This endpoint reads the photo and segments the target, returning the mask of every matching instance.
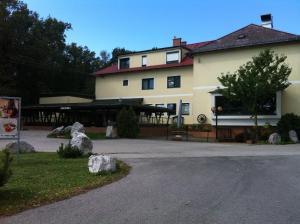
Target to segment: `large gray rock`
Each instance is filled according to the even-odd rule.
[[[71,133],[72,125],[68,125],[70,126],[66,126],[63,130],[62,132],[65,134]]]
[[[88,166],[89,172],[91,173],[108,172],[112,172],[116,171],[116,159],[110,156],[100,155],[93,155],[89,157]]]
[[[281,141],[281,137],[278,133],[274,133],[270,135],[268,141],[269,144],[279,144]]]
[[[33,146],[25,141],[20,141],[20,153],[31,153],[36,152]],[[9,151],[11,153],[17,153],[18,151],[18,142],[16,141],[14,142],[8,143],[5,147],[5,149]]]
[[[64,126],[59,126],[61,127],[58,127],[52,130],[49,134],[49,135],[54,136],[60,135],[64,133],[63,132]]]
[[[84,127],[81,123],[77,122],[75,122],[72,126],[71,131],[71,135],[72,137],[74,132],[78,132],[85,133],[85,131]]]
[[[295,130],[290,130],[289,133],[289,139],[294,143],[298,143],[299,141],[298,136]]]
[[[92,153],[93,145],[92,141],[83,133],[77,131],[73,133],[73,136],[70,143],[72,147],[75,147],[79,149],[83,154],[83,155],[87,155],[88,153]]]

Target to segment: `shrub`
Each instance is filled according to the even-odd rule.
[[[269,136],[273,133],[275,132],[275,128],[271,125],[269,124],[268,124],[264,125],[265,126],[259,128],[259,139],[264,141],[268,140]]]
[[[235,140],[236,142],[240,142],[241,143],[246,141],[247,139],[247,137],[245,133],[243,132],[241,133],[240,133],[235,136]]]
[[[0,187],[5,185],[9,179],[12,174],[10,167],[11,164],[13,159],[10,155],[9,151],[8,150],[4,150],[3,153],[4,155],[2,159],[2,164],[0,164],[1,165],[3,165],[0,168]]]
[[[119,137],[126,138],[135,138],[138,136],[139,132],[138,120],[136,115],[132,107],[129,107],[129,109],[126,109],[124,106],[121,111],[119,113],[117,117],[117,129]]]
[[[291,130],[295,130],[299,137],[300,131],[300,116],[298,116],[292,113],[287,114],[283,115],[277,125],[278,131],[281,136],[282,141],[289,141],[289,136],[288,132]]]
[[[58,150],[57,151],[57,155],[58,153],[59,157],[64,158],[76,158],[81,157],[83,153],[76,147],[72,147],[70,143],[70,142],[66,145],[65,146],[62,142]]]

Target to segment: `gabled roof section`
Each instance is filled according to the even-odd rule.
[[[193,54],[205,52],[208,52],[222,50],[237,48],[246,47],[269,44],[289,42],[296,41],[300,41],[300,36],[293,34],[269,28],[266,28],[255,24],[251,24],[231,33],[220,38],[214,41],[212,41],[208,44],[192,51]]]
[[[180,63],[174,64],[166,64],[150,66],[143,67],[139,67],[124,69],[118,69],[117,63],[108,67],[102,69],[94,73],[95,76],[104,76],[110,74],[128,73],[131,72],[139,72],[152,70],[157,69],[162,69],[179,67],[192,66],[193,64],[193,60],[190,56],[186,56]]]
[[[185,47],[189,49],[189,50],[193,50],[207,45],[208,44],[212,42],[213,41],[207,41],[205,42],[201,42],[190,44],[185,45]]]
[[[193,64],[193,60],[191,56],[190,55],[186,55],[179,64],[165,64],[150,66],[142,67],[138,67],[126,69],[118,69],[117,63],[110,66],[104,68],[94,73],[93,74],[93,75],[98,76],[102,76],[111,74],[115,74],[133,72],[139,72],[157,69],[163,69],[177,67],[192,66]],[[206,42],[201,42],[190,44],[179,46],[172,47],[160,48],[143,51],[134,52],[127,54],[123,55],[131,55],[149,52],[157,51],[174,49],[179,48],[184,48],[188,50],[190,52],[195,49],[205,46],[210,43],[212,42],[210,41],[204,41]]]

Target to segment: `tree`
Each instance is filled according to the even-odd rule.
[[[106,63],[109,63],[111,57],[110,53],[106,52],[108,51],[103,50],[101,51],[100,52],[100,66],[102,67],[106,65],[108,64]]]
[[[129,50],[127,50],[124,48],[117,47],[113,49],[112,53],[112,57],[109,63],[110,64],[114,64],[118,62],[118,57],[121,55],[131,53],[133,52]]]
[[[138,123],[138,119],[132,107],[129,107],[127,110],[126,107],[123,107],[121,111],[119,113],[117,117],[117,128],[118,134],[120,137],[127,138],[135,138],[138,136],[139,130]]]
[[[225,88],[220,89],[220,93],[229,100],[241,102],[242,106],[248,110],[251,114],[251,118],[254,118],[255,132],[255,141],[258,137],[258,123],[257,119],[259,110],[264,102],[265,102],[271,97],[275,95],[277,91],[282,91],[290,85],[288,78],[292,70],[285,62],[286,56],[275,54],[274,51],[268,49],[263,51],[257,56],[253,57],[252,60],[241,66],[239,68],[236,72],[232,73],[222,74],[218,79]]]
[[[22,104],[33,104],[37,103],[41,92],[55,93],[58,92],[74,92],[94,94],[94,78],[89,75],[100,68],[100,59],[96,56],[94,52],[85,47],[78,46],[74,43],[67,45],[65,39],[66,37],[65,32],[71,28],[70,24],[58,20],[54,18],[49,17],[45,19],[39,18],[38,14],[28,9],[26,4],[18,0],[0,0],[0,95],[17,96],[22,96]]]

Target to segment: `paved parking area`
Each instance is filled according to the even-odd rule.
[[[70,199],[26,211],[17,215],[0,220],[0,224],[88,224],[92,223],[101,224],[200,224],[300,224],[300,156],[262,156],[260,157],[231,157],[187,158],[160,158],[128,159],[124,160],[132,165],[132,171],[126,178],[102,188],[96,189]]]
[[[260,156],[283,155],[300,155],[300,144],[280,145],[251,145],[231,143],[210,143],[188,142],[181,142],[161,140],[125,139],[116,139],[112,140],[101,140],[93,141],[94,148],[93,151],[99,153],[111,154],[119,158],[159,158],[182,157],[204,157],[227,156]],[[21,137],[23,139],[30,143],[39,151],[44,151],[55,152],[61,143],[67,143],[69,140],[47,138],[48,131],[23,131]],[[4,147],[7,141],[0,141],[0,148]]]
[[[90,223],[109,224],[120,224],[124,223],[139,224],[178,224],[184,223],[189,224],[199,223],[208,224],[251,224],[255,223],[274,224],[300,224],[300,145],[275,145],[218,144],[212,143],[180,142],[157,140],[139,140],[117,139],[94,141],[94,152],[110,154],[122,159],[132,166],[132,171],[127,177],[117,182],[69,199],[23,212],[17,215],[0,219],[0,224],[78,224]],[[46,138],[47,131],[25,131],[21,133],[23,139],[33,144],[38,151],[55,152],[61,142],[67,142],[67,140]],[[1,141],[0,148],[8,142]]]

